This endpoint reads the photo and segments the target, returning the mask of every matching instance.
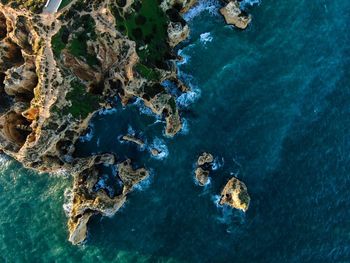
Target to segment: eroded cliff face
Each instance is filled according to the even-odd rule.
[[[68,226],[70,234],[69,240],[74,244],[79,244],[86,239],[88,222],[91,216],[98,214],[111,216],[122,206],[133,186],[148,176],[148,172],[145,168],[134,169],[130,160],[122,160],[111,154],[90,157],[85,159],[74,158],[75,143],[85,130],[93,114],[103,107],[110,107],[109,102],[117,96],[124,105],[138,98],[156,114],[163,116],[166,121],[165,133],[169,136],[173,136],[181,130],[182,125],[179,111],[173,96],[160,84],[166,80],[173,82],[178,88],[180,93],[189,91],[178,79],[175,64],[176,56],[171,49],[186,38],[189,33],[168,35],[168,28],[177,23],[188,29],[181,17],[180,12],[186,9],[193,1],[164,2],[162,7],[156,0],[136,1],[96,1],[74,0],[58,14],[35,14],[21,7],[13,8],[12,2],[6,5],[0,3],[0,91],[3,102],[0,112],[0,149],[28,167],[44,172],[52,172],[63,168],[73,175],[74,182]],[[101,169],[107,165],[115,168],[114,178],[120,188],[110,192],[111,186],[101,183]],[[160,19],[154,22],[151,18],[156,16]]]
[[[172,137],[181,130],[182,124],[179,110],[176,104],[176,95],[170,94],[162,84],[164,81],[172,82],[177,89],[178,96],[190,90],[177,77],[176,62],[177,56],[173,51],[174,47],[189,36],[189,29],[181,14],[195,4],[195,0],[145,0],[114,1],[110,0],[73,0],[68,5],[56,14],[44,13],[33,13],[24,8],[29,1],[21,1],[20,5],[14,5],[14,1],[0,3],[0,150],[13,157],[27,167],[43,172],[53,172],[63,168],[74,177],[74,181],[68,221],[69,239],[73,244],[80,244],[86,240],[89,219],[98,213],[109,217],[118,211],[135,185],[146,178],[150,173],[144,168],[135,168],[131,161],[121,159],[112,154],[97,155],[82,159],[74,158],[75,144],[77,140],[85,131],[93,114],[101,108],[112,107],[111,102],[117,96],[124,105],[139,99],[156,114],[162,116],[166,120],[165,134]],[[104,167],[111,167],[114,172],[112,185],[105,183],[102,171]],[[38,12],[43,6],[42,2],[36,2],[34,9]],[[159,154],[156,149],[152,149],[152,154]]]

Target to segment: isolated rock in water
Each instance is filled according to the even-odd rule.
[[[212,169],[212,164],[214,160],[212,154],[205,152],[199,156],[199,157],[197,161],[197,167],[195,171],[195,177],[199,184],[199,185],[203,186],[207,184],[209,181],[209,176],[210,172]]]
[[[212,163],[214,160],[213,155],[209,153],[205,152],[201,154],[198,159],[197,164],[198,166],[202,166],[206,164],[212,164]]]
[[[245,212],[249,209],[250,198],[248,194],[246,185],[242,182],[237,179],[238,178],[232,177],[225,186],[221,193],[221,196],[219,204],[222,205],[226,204],[227,205],[231,206],[233,208],[241,210]]]
[[[195,171],[195,175],[196,179],[201,186],[202,186],[206,185],[209,181],[209,171],[205,170],[200,167],[198,167]]]
[[[141,139],[134,137],[136,136],[131,135],[127,134],[129,135],[124,135],[121,139],[124,141],[131,142],[136,144],[140,146],[141,147],[145,146],[144,145],[144,143]]]
[[[239,2],[236,0],[234,0],[229,2],[226,6],[220,9],[220,12],[224,17],[227,24],[236,26],[237,28],[244,29],[248,26],[251,21],[251,16],[247,14],[243,11],[240,8]]]
[[[162,153],[161,150],[154,148],[153,147],[150,151],[152,155],[153,156],[157,157],[158,156]]]

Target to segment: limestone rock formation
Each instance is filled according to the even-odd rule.
[[[251,15],[246,14],[245,12],[241,10],[240,5],[238,0],[230,0],[226,6],[220,9],[220,13],[224,16],[226,23],[230,25],[233,25],[238,28],[243,29],[247,28],[247,27],[251,21]]]
[[[199,157],[197,161],[197,165],[199,166],[203,166],[207,164],[209,164],[209,165],[213,163],[214,159],[213,155],[209,153],[205,152],[203,152]]]
[[[124,141],[131,142],[136,144],[140,146],[141,147],[143,147],[145,144],[142,140],[132,135],[128,134],[123,136],[120,138]]]
[[[190,32],[189,29],[188,25],[183,26],[180,22],[174,23],[176,22],[170,22],[168,26],[168,31],[169,43],[171,47],[174,47],[180,43],[188,38]]]
[[[88,222],[93,215],[100,214],[111,217],[124,203],[133,186],[147,177],[149,173],[145,168],[134,169],[130,160],[123,161],[110,154],[96,155],[82,159],[75,156],[75,146],[78,139],[86,130],[93,115],[102,108],[112,107],[115,97],[119,97],[123,105],[138,100],[166,121],[165,134],[172,137],[182,129],[182,123],[178,106],[176,102],[177,97],[190,90],[177,77],[176,61],[178,58],[172,48],[188,37],[189,29],[181,14],[195,4],[197,0],[167,0],[154,2],[155,8],[148,8],[148,1],[75,0],[57,13],[39,13],[47,0],[31,1],[0,1],[0,150],[22,163],[25,167],[44,172],[53,172],[63,168],[74,177],[72,208],[69,217],[69,240],[74,244],[79,244],[86,239]],[[211,168],[212,156],[207,154],[200,157],[196,176],[202,186],[208,182],[208,174]],[[106,183],[105,175],[102,171],[104,166],[113,167],[117,174],[108,179],[114,182],[111,186]],[[177,96],[168,91],[162,84],[166,81],[172,82],[177,89]],[[123,139],[142,145],[142,141],[125,135]],[[151,153],[155,156],[161,154],[160,150],[152,148]]]
[[[238,178],[232,177],[227,183],[221,193],[221,196],[219,204],[222,205],[227,205],[233,208],[241,210],[245,212],[248,210],[250,202],[250,198],[245,184],[237,179]]]
[[[208,184],[209,180],[209,176],[210,172],[212,169],[212,164],[214,160],[214,158],[212,154],[205,152],[203,152],[199,157],[197,161],[197,167],[195,171],[195,177],[200,186],[204,186],[204,185]]]
[[[94,156],[90,158],[77,160],[74,164],[74,182],[71,209],[68,223],[69,235],[69,241],[75,244],[80,244],[86,240],[88,228],[87,225],[90,219],[93,215],[100,214],[107,216],[112,216],[122,207],[126,200],[127,194],[132,190],[133,186],[148,177],[149,173],[146,169],[142,168],[134,170],[129,159],[117,165],[114,155],[109,154],[98,156]],[[116,166],[118,173],[113,175],[114,179],[118,183],[114,185],[108,185],[100,175],[102,167],[107,166]],[[121,186],[120,190],[116,186]]]

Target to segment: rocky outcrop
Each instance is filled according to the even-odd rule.
[[[121,137],[121,138],[123,141],[130,142],[134,143],[141,147],[143,147],[145,144],[142,140],[132,135],[128,134]]]
[[[227,24],[232,25],[238,28],[243,29],[247,28],[247,27],[251,21],[251,16],[246,13],[242,10],[241,11],[240,5],[238,0],[232,0],[228,2],[226,6],[220,9],[220,12],[224,17]]]
[[[237,179],[238,178],[232,177],[227,183],[221,193],[221,197],[219,203],[221,205],[227,205],[233,208],[238,209],[244,212],[248,210],[250,202],[250,198],[245,184]]]
[[[35,58],[31,56],[27,56],[25,59],[24,64],[18,67],[13,67],[6,72],[6,76],[3,83],[4,83],[5,91],[8,95],[16,97],[26,97],[29,102],[34,96],[33,90],[37,86],[38,82],[38,77],[36,73]]]
[[[168,31],[167,29],[169,40],[169,45],[172,47],[174,47],[188,38],[190,31],[188,25],[184,25],[183,27],[182,23],[178,22],[170,22],[168,26]]]
[[[212,164],[214,160],[214,158],[212,154],[205,152],[199,156],[199,157],[197,161],[197,167],[195,171],[195,177],[197,181],[200,186],[204,186],[204,185],[208,184],[209,180],[209,176],[210,172],[212,169]]]
[[[80,244],[86,240],[88,229],[88,223],[91,217],[98,214],[105,216],[112,216],[122,207],[126,200],[127,194],[131,192],[134,186],[149,176],[149,172],[143,168],[137,169],[133,169],[130,159],[116,165],[115,156],[108,154],[99,156],[95,156],[91,158],[78,160],[74,165],[74,183],[71,204],[67,205],[72,208],[69,212],[68,230],[69,228],[69,241],[75,244]],[[117,185],[108,185],[100,175],[102,166],[115,166],[118,172],[112,176],[120,187],[120,189],[112,189]]]
[[[183,13],[187,12],[188,10],[198,2],[198,0],[163,0],[161,6],[165,11],[170,9],[173,8],[174,8],[180,12]]]
[[[96,214],[110,216],[118,211],[135,185],[147,177],[149,173],[144,168],[134,169],[130,160],[122,161],[110,154],[93,156],[83,159],[77,158],[74,154],[76,141],[86,130],[92,116],[102,107],[111,107],[117,95],[124,106],[138,98],[154,113],[164,118],[166,123],[165,132],[168,136],[175,136],[182,128],[180,113],[176,103],[176,97],[190,90],[177,78],[176,59],[173,48],[189,36],[189,28],[180,14],[197,2],[193,0],[164,0],[159,7],[152,9],[155,13],[150,15],[147,6],[141,17],[143,1],[138,2],[132,1],[86,0],[74,1],[60,12],[56,14],[35,14],[22,8],[29,7],[37,11],[43,7],[44,1],[20,1],[18,6],[12,1],[0,2],[0,90],[1,102],[7,102],[0,105],[0,150],[19,161],[26,167],[43,172],[53,172],[63,168],[74,176],[73,195],[68,225],[70,242],[77,245],[86,239],[89,219]],[[206,185],[213,157],[207,153],[199,158],[196,177],[201,185]],[[112,166],[117,173],[110,178],[115,183],[109,186],[102,171],[105,166]],[[165,81],[172,82],[177,89],[177,96],[161,85]],[[124,140],[131,141],[142,146],[143,142],[135,138],[124,136]],[[153,156],[161,155],[161,150],[153,148],[151,152]],[[137,24],[137,28],[125,28]],[[138,16],[134,17],[134,12],[138,12]]]

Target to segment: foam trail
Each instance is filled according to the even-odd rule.
[[[201,96],[201,92],[200,89],[194,89],[190,91],[182,94],[176,99],[177,104],[179,107],[186,108],[190,106],[192,104]]]
[[[189,133],[189,127],[188,120],[184,118],[182,120],[182,128],[180,132],[180,134],[185,135]]]
[[[221,161],[218,157],[216,158],[215,158],[213,163],[212,166],[212,170],[216,171],[217,170],[223,166],[224,164],[224,158],[221,158]]]
[[[136,132],[135,131],[130,124],[129,126],[128,124],[128,134],[134,136],[135,136]]]
[[[221,196],[219,195],[213,195],[211,198],[211,199],[216,206],[217,208],[221,208],[223,207],[219,204]]]

